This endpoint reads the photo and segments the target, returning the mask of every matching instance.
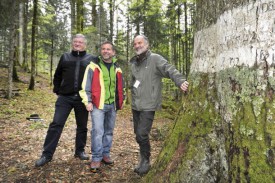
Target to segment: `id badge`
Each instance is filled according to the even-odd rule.
[[[138,88],[139,84],[140,86],[140,81],[136,80],[133,86],[136,88]]]

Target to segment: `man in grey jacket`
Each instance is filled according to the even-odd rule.
[[[188,83],[181,73],[172,65],[165,59],[160,55],[153,53],[149,50],[149,41],[147,37],[143,35],[139,35],[134,38],[133,46],[136,55],[130,60],[131,66],[132,77],[131,84],[132,104],[132,108],[134,127],[134,132],[136,136],[136,140],[139,145],[140,151],[140,161],[138,165],[134,170],[137,173],[142,176],[148,172],[150,168],[150,160],[151,150],[149,138],[149,134],[151,129],[154,118],[155,112],[156,110],[161,108],[161,104],[162,96],[161,92],[162,86],[162,78],[169,78],[183,91],[187,91],[188,87]]]

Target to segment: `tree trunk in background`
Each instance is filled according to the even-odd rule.
[[[148,25],[147,27],[148,20],[145,19],[147,19],[146,12],[150,9],[149,6],[149,1],[151,0],[143,0],[143,7],[141,13],[141,20],[143,23],[143,29],[144,35],[149,35],[150,30],[148,30]]]
[[[99,43],[100,45],[103,41],[101,40],[105,40],[101,38],[104,38],[104,30],[103,26],[104,28],[103,22],[106,22],[104,21],[103,20],[104,10],[103,1],[99,1],[100,5],[99,3],[99,11],[98,15],[99,13],[98,20],[98,24],[99,22],[98,27],[99,39]]]
[[[24,7],[24,15],[23,32],[23,61],[22,66],[25,71],[29,71],[28,64],[28,48],[27,50],[28,44],[28,28],[27,30],[28,24],[28,0],[25,0]]]
[[[114,5],[115,1],[113,0],[109,0],[109,9],[110,23],[110,33],[109,38],[108,40],[112,42],[113,42],[113,38],[114,26],[114,7],[115,3]]]
[[[18,73],[17,75],[17,70],[16,66],[19,65],[18,58],[18,50],[16,46],[16,40],[17,42],[16,37],[16,29],[15,27],[14,36],[14,40],[15,38],[14,43],[13,58],[13,70],[12,74],[13,82],[15,81],[16,82],[20,81],[19,78]]]
[[[34,9],[33,10],[33,14],[32,27],[31,50],[31,74],[30,83],[28,89],[30,90],[34,90],[35,82],[35,78],[36,70],[35,72],[36,67],[35,52],[35,39],[36,33],[37,17],[38,1],[39,0],[33,0]]]
[[[52,77],[53,73],[53,63],[54,49],[54,38],[52,35],[51,44],[51,48],[50,63],[50,86],[52,86],[53,82],[53,75]]]
[[[95,28],[97,24],[97,15],[96,4],[96,0],[92,0],[91,7],[92,5],[92,24]]]
[[[19,52],[18,57],[18,61],[20,66],[22,65],[23,61],[23,38],[24,22],[24,10],[25,2],[23,1],[21,1],[19,5],[19,31],[18,48]]]
[[[76,35],[77,30],[76,29],[77,25],[76,27],[76,0],[70,0],[71,12],[71,35],[72,37],[75,33]]]
[[[205,182],[209,183],[216,182],[253,182],[270,183],[275,181],[275,161],[274,157],[275,151],[275,103],[273,98],[275,87],[274,69],[275,59],[275,5],[273,0],[231,0],[227,1],[213,0],[197,0],[197,15],[196,19],[197,27],[194,43],[194,54],[189,77],[190,87],[188,95],[183,98],[183,103],[173,128],[160,154],[148,175],[144,178],[144,182],[186,182],[190,183]]]
[[[186,75],[188,75],[187,68],[189,67],[188,63],[190,59],[189,55],[190,53],[189,46],[188,42],[189,44],[190,39],[188,35],[189,35],[188,24],[188,16],[192,18],[192,15],[188,15],[187,7],[187,3],[185,2],[183,3],[184,9],[184,18],[185,22],[184,20],[185,33],[184,31],[185,37],[184,35],[185,39],[185,40],[183,44],[184,50],[183,49],[184,57],[185,69],[182,69]],[[181,67],[184,68],[184,66]]]
[[[83,0],[77,0],[77,7],[76,5],[77,12],[76,10],[77,14],[76,18],[77,22],[77,27],[76,29],[77,33],[82,33],[84,29],[84,4]]]
[[[10,99],[11,99],[12,95],[13,85],[13,72],[15,60],[15,56],[16,38],[17,23],[18,23],[17,17],[17,13],[12,14],[14,15],[12,21],[11,21],[12,23],[10,28],[10,32],[9,36],[10,40],[9,54],[9,58],[8,75],[8,87],[7,98]],[[13,2],[15,3],[11,3],[11,7],[10,8],[11,12],[18,12],[18,2],[16,1]]]
[[[131,46],[130,35],[130,18],[128,13],[127,16],[127,28],[126,33],[127,31],[126,50],[126,59],[127,61],[130,60],[130,50]],[[125,83],[126,97],[126,104],[129,104],[130,102],[129,97],[130,93],[129,88],[129,83],[128,79],[125,79]],[[123,72],[125,72],[125,76],[129,76],[129,72],[130,68],[129,69],[129,64],[127,64],[126,67],[125,71]],[[127,7],[129,7],[129,2],[127,2]]]

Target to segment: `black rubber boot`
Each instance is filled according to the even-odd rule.
[[[149,156],[145,156],[144,154],[141,154],[141,158],[140,165],[137,171],[137,173],[141,176],[142,176],[148,173],[150,169],[151,165],[150,167],[150,160]]]
[[[140,160],[139,165],[134,169],[134,173],[135,172],[141,176],[142,176],[148,173],[148,172],[150,168],[150,155],[151,157],[150,149],[151,151],[150,142],[148,141],[146,141],[142,143],[139,142],[140,150]]]
[[[139,164],[135,167],[134,171],[135,173],[139,173],[139,168],[141,167],[141,163],[142,165],[144,160],[141,156],[140,154],[139,159]]]

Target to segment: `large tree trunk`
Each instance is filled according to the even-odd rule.
[[[152,169],[144,179],[147,182],[185,182],[192,183],[203,182],[263,182],[267,183],[275,181],[275,161],[274,157],[275,149],[275,104],[273,98],[275,86],[274,72],[275,54],[275,5],[274,0],[233,0],[229,1],[211,0],[197,0],[197,29],[195,36],[194,54],[189,77],[190,89],[188,96],[183,98],[183,105],[175,122],[174,127]]]

